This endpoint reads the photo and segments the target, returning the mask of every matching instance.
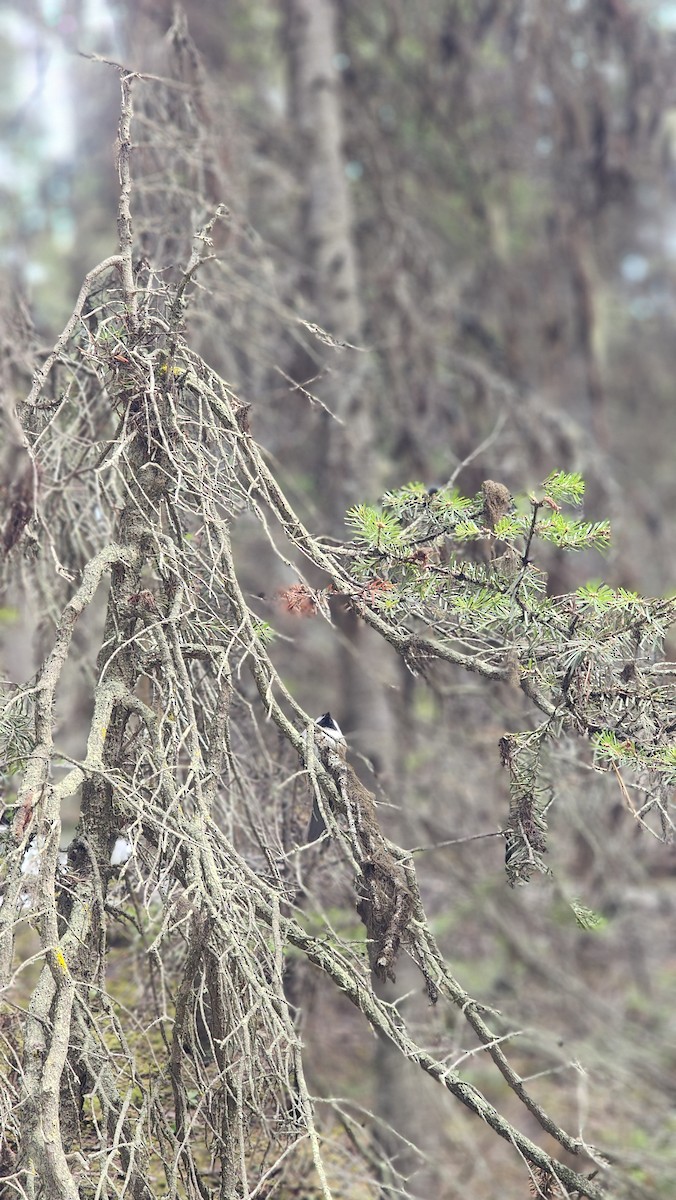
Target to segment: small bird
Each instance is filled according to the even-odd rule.
[[[322,730],[323,734],[338,742],[346,742],[338,723],[332,717],[330,712],[326,712],[316,719],[315,724],[318,728]]]
[[[317,744],[321,747],[323,738],[329,739],[333,748],[345,758],[347,747],[346,741],[338,724],[327,710],[315,722]],[[325,824],[318,807],[316,798],[313,798],[313,807],[306,838],[307,844],[317,841],[325,831]]]

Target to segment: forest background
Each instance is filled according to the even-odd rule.
[[[382,639],[328,583],[319,551],[345,550],[364,523],[346,513],[418,480],[431,498],[451,484],[471,498],[491,479],[515,496],[544,498],[543,481],[558,470],[585,478],[584,518],[612,522],[612,546],[603,552],[545,547],[538,556],[550,596],[569,595],[590,579],[656,598],[673,589],[676,196],[672,7],[614,0],[533,6],[528,0],[428,3],[228,2],[63,5],[10,5],[0,19],[4,157],[2,214],[3,531],[6,566],[2,672],[8,697],[36,676],[88,557],[100,514],[77,488],[87,451],[64,472],[56,442],[40,483],[46,512],[75,531],[70,561],[28,500],[16,519],[22,447],[13,416],[70,317],[87,274],[123,247],[127,201],[135,287],[167,295],[168,323],[236,399],[234,412],[290,507],[320,549],[309,567],[269,529],[275,502],[241,486],[228,517],[237,582],[273,665],[295,703],[312,718],[329,709],[346,735],[352,767],[378,803],[378,823],[394,845],[412,850],[428,922],[454,974],[489,1016],[536,1098],[572,1136],[563,1144],[478,1049],[483,1037],[466,1023],[463,1005],[440,1011],[413,954],[373,989],[399,1012],[413,1036],[546,1151],[619,1197],[667,1198],[676,1186],[673,1101],[676,966],[674,866],[668,803],[652,823],[617,766],[599,766],[589,742],[570,732],[547,764],[549,853],[526,887],[510,887],[504,864],[510,797],[503,738],[534,725],[530,698],[506,676],[463,671],[452,658],[429,669]],[[149,1174],[157,1195],[388,1195],[496,1198],[554,1194],[559,1183],[484,1124],[371,1030],[356,1005],[296,948],[284,970],[288,1046],[302,1042],[307,1095],[295,1059],[278,1078],[289,1109],[299,1100],[312,1154],[281,1154],[267,1096],[248,1115],[248,1189],[205,1155],[177,1150],[175,1175]],[[188,1005],[196,1086],[224,1101],[203,1043],[220,1065],[212,962],[187,972],[197,933],[182,944],[180,900],[166,904],[179,935],[162,943],[143,861],[148,830],[119,819],[137,849],[115,893],[120,910],[135,908],[136,933],[108,934],[108,985],[120,1012],[136,1010],[150,1050],[132,1046],[138,1072],[160,1051],[148,1034],[157,1016],[156,969],[164,977],[163,1020]],[[306,778],[242,666],[233,671],[233,772],[220,815],[252,871],[281,869],[259,829],[267,820],[288,852],[306,815]],[[24,910],[2,1031],[13,1094],[3,1110],[2,1195],[30,1195],[16,1136],[27,1037],[21,1018],[41,951]],[[82,763],[87,753],[107,597],[98,595],[76,632],[74,660],[59,686],[53,736],[62,764]],[[298,859],[296,905],[310,934],[362,945],[352,885],[331,838]],[[108,431],[98,421],[81,362],[65,339],[53,367],[78,378],[96,453],[107,436],[117,465],[128,452],[120,398],[128,383],[121,326],[110,326],[118,340],[89,365],[110,398]],[[94,1163],[90,1195],[135,1195],[133,1156],[115,1180],[104,1176],[90,1129],[78,1148]],[[196,1098],[185,1085],[185,1108],[160,1094],[179,1146],[194,1138]],[[101,350],[91,279],[86,307],[75,312]],[[79,795],[62,812],[64,847],[77,826]],[[130,599],[153,614],[157,599],[145,579]],[[163,372],[185,378],[171,339]],[[52,586],[30,566],[38,543]],[[484,535],[470,550],[474,566],[487,563]],[[103,1084],[90,1124],[113,1102]],[[367,601],[386,586],[378,575],[364,585]],[[16,800],[10,769],[5,804]],[[261,1150],[263,1127],[275,1152]]]

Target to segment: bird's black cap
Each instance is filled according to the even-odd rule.
[[[315,723],[319,728],[323,730],[325,734],[337,740],[344,740],[342,732],[338,724],[331,715],[329,711],[319,717]]]

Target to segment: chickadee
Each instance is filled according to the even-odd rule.
[[[315,721],[315,725],[321,729],[324,735],[338,742],[345,742],[345,739],[339,726],[336,721],[332,718],[330,712],[326,712]]]
[[[319,717],[314,723],[319,735],[316,739],[320,747],[323,737],[331,740],[332,748],[345,757],[347,747],[346,741],[338,724],[331,715],[329,711]],[[325,824],[318,807],[316,798],[313,798],[313,807],[306,838],[307,843],[316,842],[325,831]]]
[[[125,864],[131,857],[134,852],[134,848],[124,833],[118,833],[115,840],[111,851],[110,862],[110,866],[120,866]]]

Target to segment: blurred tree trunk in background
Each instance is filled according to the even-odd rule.
[[[292,369],[297,382],[318,395],[325,408],[315,423],[314,481],[317,505],[334,533],[340,537],[345,512],[362,494],[374,495],[377,465],[371,404],[374,374],[363,351],[363,319],[353,211],[345,150],[346,140],[341,99],[346,58],[337,35],[338,5],[332,0],[287,0],[284,40],[289,53],[290,115],[297,134],[297,153],[304,189],[299,228],[299,250],[308,266],[307,306],[338,345],[300,359]],[[388,790],[398,792],[392,767],[396,744],[383,686],[383,647],[375,642],[353,609],[346,608],[339,598],[332,605],[333,618],[344,639],[340,652],[341,693],[329,702],[339,714],[353,747],[367,754]],[[410,1148],[423,1143],[423,1131],[430,1123],[417,1080],[409,1080],[397,1049],[386,1038],[377,1038],[374,1057],[374,1108],[387,1164],[391,1160],[405,1179],[418,1167],[417,1155]],[[416,970],[402,967],[398,986],[374,979],[374,988],[390,1003],[409,991],[420,991]],[[431,1177],[425,1171],[415,1177],[411,1195],[430,1196]],[[392,1179],[385,1173],[382,1181],[392,1186]]]
[[[334,345],[314,344],[312,355],[302,353],[291,371],[296,382],[318,396],[322,406],[309,427],[315,502],[333,534],[342,536],[345,512],[365,494],[377,495],[377,459],[371,397],[374,381],[363,343],[363,318],[357,249],[354,238],[354,218],[345,153],[346,134],[342,111],[341,50],[337,32],[337,7],[333,0],[287,0],[284,37],[289,59],[289,105],[303,196],[299,212],[298,249],[308,277],[303,297],[305,311],[313,311]],[[337,598],[331,609],[344,638],[339,669],[340,692],[327,697],[326,706],[336,710],[355,748],[369,755],[379,770],[386,770],[392,751],[390,722],[382,684],[383,648],[374,644],[359,618]]]

